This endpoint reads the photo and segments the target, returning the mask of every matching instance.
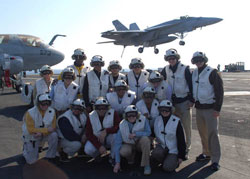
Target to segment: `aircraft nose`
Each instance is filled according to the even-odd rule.
[[[64,60],[64,56],[65,57],[63,53],[57,50],[54,50],[53,54],[54,52],[54,58],[55,64],[57,64]]]
[[[201,26],[205,26],[217,23],[223,20],[222,18],[203,18],[201,19],[200,20]]]

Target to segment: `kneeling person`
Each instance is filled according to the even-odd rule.
[[[76,99],[71,106],[71,108],[60,116],[59,116],[57,124],[58,128],[57,130],[60,140],[60,144],[62,148],[62,151],[60,151],[60,157],[61,161],[66,162],[68,161],[68,155],[73,156],[77,151],[80,158],[83,153],[83,148],[86,142],[85,128],[86,124],[87,118],[84,112],[86,107],[85,106],[84,100]]]
[[[170,172],[174,171],[185,158],[186,152],[186,146],[184,134],[181,122],[179,118],[172,114],[172,103],[168,100],[163,100],[158,107],[160,114],[156,119],[154,125],[154,130],[156,138],[156,140],[158,143],[152,153],[152,158],[163,164],[162,166],[165,171]]]
[[[116,173],[120,170],[120,155],[126,158],[129,164],[133,164],[134,162],[135,155],[136,151],[137,150],[142,152],[141,164],[144,168],[144,175],[150,175],[151,173],[150,160],[150,146],[151,142],[149,138],[149,137],[151,133],[150,126],[148,120],[142,115],[140,115],[137,109],[134,105],[129,105],[125,110],[125,119],[122,120],[119,126],[119,128],[120,128],[115,137],[115,161],[116,163],[114,167],[113,172]]]
[[[86,135],[88,140],[86,144],[84,149],[85,153],[89,155],[94,158],[98,157],[100,154],[104,154],[106,153],[108,148],[112,149],[111,150],[111,157],[114,158],[113,153],[113,141],[114,135],[117,131],[119,127],[120,119],[117,112],[116,113],[114,109],[110,108],[110,106],[108,102],[105,98],[101,97],[99,97],[96,101],[94,105],[94,109],[89,115],[89,119],[87,120],[86,129]]]
[[[47,141],[48,143],[48,150],[45,157],[49,159],[54,159],[56,156],[57,147],[58,139],[57,133],[55,132],[56,128],[56,116],[55,111],[54,109],[50,107],[51,103],[51,99],[49,95],[47,94],[40,94],[37,98],[35,106],[27,111],[24,116],[23,120],[24,122],[22,128],[24,145],[23,146],[23,155],[26,160],[27,164],[32,164],[36,162],[38,159],[39,155],[39,147],[41,142]]]

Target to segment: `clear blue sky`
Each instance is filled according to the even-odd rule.
[[[0,7],[1,11],[0,20],[0,34],[17,34],[29,34],[39,37],[48,43],[54,34],[64,34],[68,37],[55,40],[54,47],[63,52],[66,56],[65,60],[53,68],[63,68],[72,63],[71,56],[74,49],[79,47],[85,49],[88,57],[86,64],[87,66],[92,56],[98,54],[103,56],[106,63],[106,67],[110,60],[116,59],[120,60],[124,68],[128,68],[128,64],[133,57],[141,57],[144,61],[146,68],[153,68],[162,67],[167,64],[163,59],[164,51],[170,48],[175,48],[180,52],[182,62],[192,67],[190,60],[194,52],[198,50],[203,51],[207,54],[211,66],[215,67],[219,64],[224,65],[230,63],[234,63],[238,61],[245,61],[247,69],[250,69],[250,62],[249,45],[250,39],[249,35],[250,29],[250,15],[248,1],[246,0],[231,1],[221,0],[211,0],[207,1],[197,0],[156,0],[152,1],[140,0],[107,0],[103,1],[99,0],[0,0]],[[136,22],[141,29],[183,16],[184,15],[199,17],[217,17],[225,19],[220,23],[199,29],[189,33],[185,39],[186,45],[182,47],[178,45],[179,40],[158,46],[160,52],[157,56],[153,52],[153,48],[145,48],[143,54],[139,54],[136,47],[126,47],[123,58],[120,57],[123,47],[110,44],[105,44],[99,45],[95,43],[108,40],[100,37],[101,32],[114,29],[112,24],[112,20],[119,19],[124,25],[129,26],[130,23]]]

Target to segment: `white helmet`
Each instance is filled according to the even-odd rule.
[[[208,58],[206,57],[205,53],[198,51],[194,53],[192,59],[191,60],[192,64],[194,64],[198,62],[199,61],[207,63],[208,62]]]
[[[143,93],[151,93],[155,94],[156,93],[154,88],[150,87],[146,87],[143,91]]]
[[[109,71],[111,71],[111,66],[118,66],[120,71],[122,68],[122,66],[121,66],[119,61],[117,60],[113,60],[111,61],[110,62],[108,68]]]
[[[154,71],[150,73],[149,77],[148,81],[149,79],[149,82],[161,82],[163,80],[163,76],[157,71]]]
[[[49,65],[46,65],[42,66],[40,70],[40,74],[41,74],[46,71],[48,71],[53,72],[50,66]]]
[[[176,49],[170,48],[172,49],[170,49],[165,52],[164,58],[167,62],[169,58],[170,57],[175,57],[178,61],[180,59],[180,55],[178,53]]]
[[[79,106],[83,108],[86,108],[84,100],[80,99],[76,99],[72,104],[74,106]]]
[[[117,80],[115,83],[115,87],[128,87],[127,83],[123,80]]]
[[[94,105],[96,106],[101,105],[109,105],[109,104],[108,100],[103,97],[98,97],[100,98],[96,98],[98,99],[96,100]]]
[[[134,58],[132,59],[130,64],[129,67],[131,69],[136,65],[140,65],[142,69],[144,68],[144,64],[142,60],[143,59],[136,57],[138,58]]]
[[[70,67],[66,67],[62,72],[62,78],[63,80],[65,76],[68,72],[68,74],[73,76],[72,79],[75,80],[75,74],[74,69]]]
[[[129,107],[128,105],[124,111],[125,114],[131,112],[137,112],[138,114],[138,110],[135,105],[129,105]]]
[[[38,104],[44,101],[48,101],[50,106],[51,102],[51,97],[48,95],[50,94],[44,93],[42,94],[41,94],[37,96],[37,101],[36,99],[37,103]]]
[[[161,101],[158,107],[159,108],[163,107],[168,108],[172,108],[173,106],[171,101],[167,100],[162,100],[164,101]]]
[[[72,56],[73,61],[74,60],[79,59],[80,56],[80,59],[86,60],[87,58],[87,57],[83,49],[79,48],[78,48],[74,50],[74,54]]]
[[[98,64],[96,63],[100,64],[101,62],[101,66],[104,66],[105,64],[103,60],[103,57],[99,55],[94,55],[96,56],[93,56],[90,63],[91,67],[94,67],[94,64]]]

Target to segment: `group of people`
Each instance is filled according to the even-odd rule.
[[[144,64],[141,58],[133,58],[129,66],[130,70],[126,75],[120,73],[122,67],[119,61],[115,60],[110,62],[107,71],[102,69],[105,63],[100,55],[93,56],[90,63],[91,68],[83,65],[87,57],[83,49],[77,48],[72,56],[74,64],[64,69],[57,80],[52,78],[53,71],[47,64],[39,70],[42,78],[36,81],[33,92],[34,106],[25,113],[23,121],[23,154],[27,163],[32,164],[38,160],[39,151],[44,142],[48,141],[48,150],[45,157],[49,160],[54,160],[58,154],[61,162],[68,162],[70,156],[76,155],[80,157],[87,155],[97,159],[110,150],[110,162],[113,166],[113,172],[117,173],[121,168],[121,157],[125,158],[129,164],[134,164],[136,154],[141,153],[141,160],[140,164],[144,169],[144,175],[151,175],[150,161],[154,160],[162,164],[162,168],[168,172],[174,171],[183,161],[189,158],[188,154],[191,148],[192,109],[195,105],[197,126],[201,139],[202,153],[196,157],[196,161],[211,160],[211,169],[216,171],[220,169],[219,161],[221,156],[218,129],[218,119],[223,101],[223,82],[216,70],[207,65],[208,59],[204,52],[194,52],[191,62],[198,67],[191,73],[190,68],[180,62],[180,56],[176,49],[168,49],[163,58],[169,63],[161,72],[155,71],[150,73],[144,69]]]

